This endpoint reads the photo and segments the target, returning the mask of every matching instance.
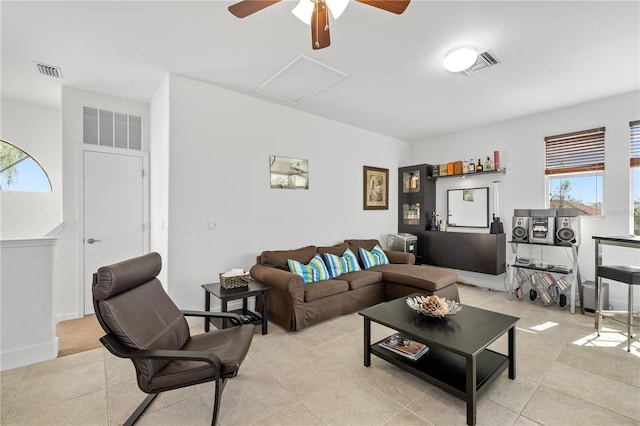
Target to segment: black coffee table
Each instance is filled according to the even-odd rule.
[[[364,366],[369,367],[371,363],[371,353],[466,401],[467,405],[467,424],[473,426],[476,422],[476,405],[478,396],[508,367],[510,380],[516,378],[515,354],[515,325],[519,318],[465,305],[459,313],[442,319],[429,318],[417,313],[407,306],[405,297],[368,308],[359,312],[364,318]],[[431,349],[415,362],[377,345],[381,342],[371,343],[371,325],[372,321],[396,330],[410,338],[424,343]],[[504,355],[486,348],[508,331],[508,355]]]

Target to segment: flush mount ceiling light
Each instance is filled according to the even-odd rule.
[[[452,49],[446,53],[443,63],[446,70],[450,72],[460,72],[465,70],[472,66],[477,61],[478,55],[476,49],[472,46],[459,46]]]
[[[334,19],[337,19],[345,9],[350,0],[300,0],[299,4],[293,10],[294,15],[311,26],[312,38],[312,48],[315,50],[325,48],[330,45],[329,17],[329,10]],[[280,2],[282,0],[243,0],[228,7],[228,10],[235,16],[239,18],[244,18],[267,7]],[[410,2],[410,0],[355,0],[356,2],[364,4],[397,14],[402,14]]]

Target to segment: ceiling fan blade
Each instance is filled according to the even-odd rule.
[[[312,48],[315,50],[321,49],[330,46],[329,17],[329,10],[324,0],[315,0],[314,8],[312,14],[311,22],[312,38]]]
[[[228,10],[235,16],[239,18],[244,18],[265,8],[281,1],[282,0],[243,0],[228,7]]]
[[[372,6],[387,11],[397,14],[402,14],[410,3],[410,0],[355,0],[358,2]]]

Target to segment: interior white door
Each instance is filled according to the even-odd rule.
[[[144,246],[143,158],[140,156],[88,151],[84,151],[83,157],[84,243],[84,274],[85,290],[84,295],[85,315],[94,313],[91,290],[92,275],[100,267],[143,254]]]

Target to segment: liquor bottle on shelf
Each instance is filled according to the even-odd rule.
[[[474,173],[476,170],[476,165],[473,160],[472,158],[469,163],[468,170],[469,168],[469,173]]]
[[[464,163],[463,164],[462,173],[464,174],[468,174],[469,172],[469,166],[466,160],[462,162]]]
[[[492,170],[493,168],[493,166],[492,161],[491,161],[489,156],[488,155],[484,165],[484,170],[487,171]]]
[[[478,159],[478,161],[476,165],[476,172],[481,172],[485,169],[484,168],[480,159]]]

